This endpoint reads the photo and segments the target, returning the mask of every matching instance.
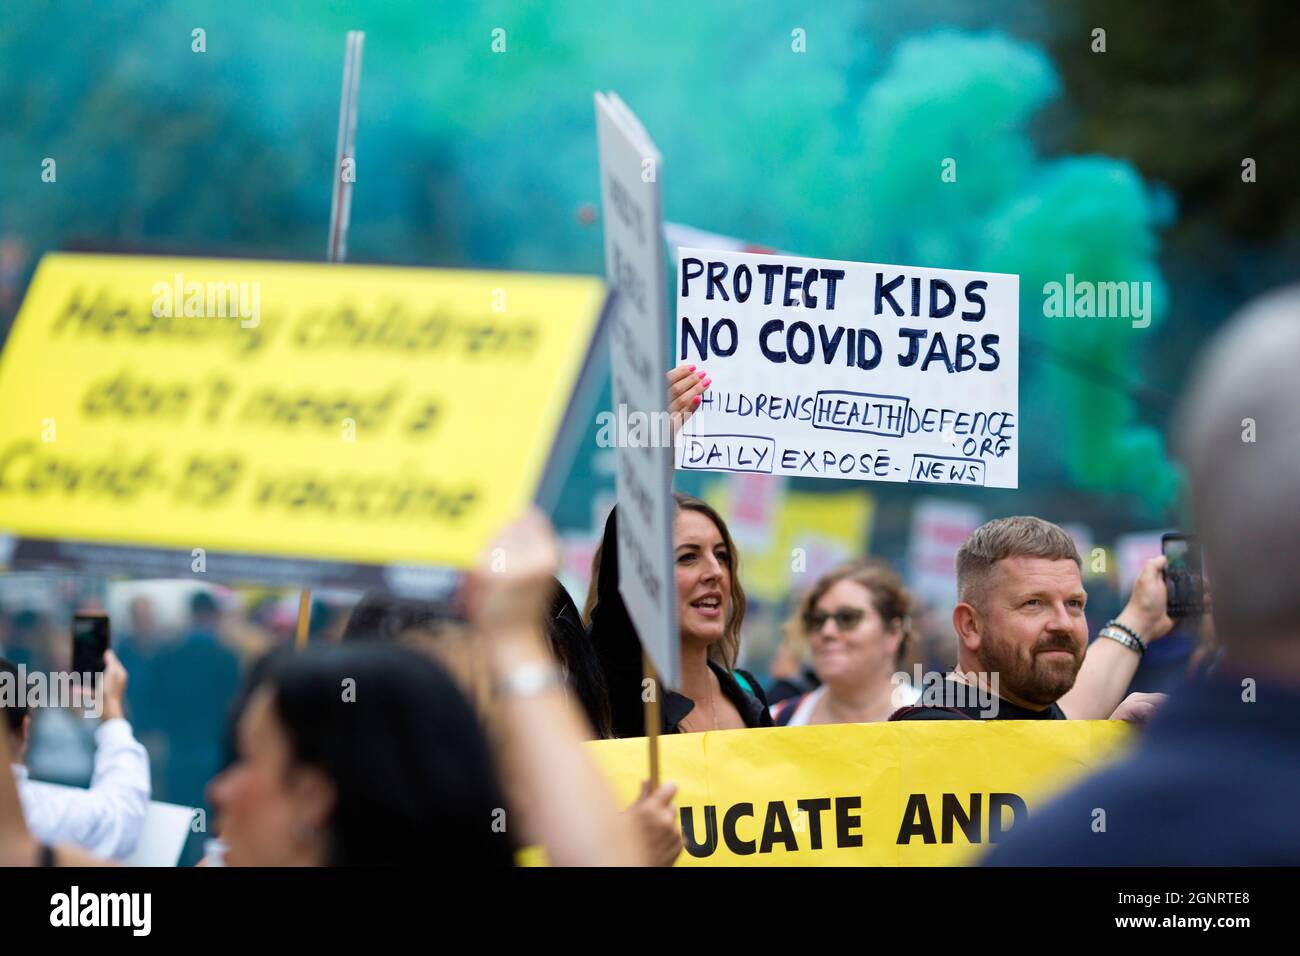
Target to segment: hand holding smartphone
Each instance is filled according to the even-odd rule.
[[[1162,534],[1162,552],[1166,559],[1165,574],[1167,593],[1167,613],[1172,618],[1190,617],[1204,613],[1204,586],[1201,550],[1197,539],[1193,536],[1177,533]]]
[[[110,625],[107,613],[100,611],[77,612],[74,616],[72,631],[72,670],[77,673],[102,673],[105,666],[105,652],[110,648]]]

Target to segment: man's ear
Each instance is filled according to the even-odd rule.
[[[953,627],[963,648],[974,655],[979,649],[983,632],[983,623],[979,612],[971,603],[961,602],[955,606],[953,613]]]

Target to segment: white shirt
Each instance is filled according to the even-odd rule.
[[[807,726],[816,707],[827,691],[827,685],[822,684],[812,691],[804,695],[792,714],[786,726]],[[892,698],[895,708],[913,705],[921,699],[921,693],[910,684],[900,684],[895,687]]]
[[[73,844],[103,859],[122,859],[133,851],[139,839],[151,794],[149,758],[146,750],[134,737],[126,719],[117,718],[104,721],[95,731],[96,749],[90,789],[62,787],[29,780],[26,767],[17,764],[13,768],[28,829],[34,838],[47,845]]]

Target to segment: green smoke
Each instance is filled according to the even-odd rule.
[[[1037,471],[1056,454],[1070,482],[1088,491],[1137,493],[1152,516],[1162,513],[1175,498],[1179,476],[1167,459],[1160,431],[1138,422],[1139,406],[1129,386],[1142,381],[1145,353],[1167,306],[1167,290],[1157,261],[1157,229],[1168,218],[1162,202],[1127,161],[1106,157],[1043,158],[1036,150],[1027,126],[1035,113],[1060,93],[1060,83],[1049,59],[1040,49],[996,34],[972,35],[944,31],[902,42],[884,73],[867,91],[861,113],[872,233],[862,258],[1012,273],[1021,275],[1022,382],[1021,386],[1022,470]],[[1077,282],[1149,283],[1148,327],[1136,329],[1129,318],[1045,318],[1044,286],[1051,282],[1065,283],[1068,274]]]

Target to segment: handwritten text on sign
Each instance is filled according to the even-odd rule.
[[[527,503],[535,491],[605,297],[603,284],[595,278],[269,262],[57,254],[42,260],[0,361],[0,530],[28,537],[382,564],[397,562],[464,567],[476,560],[492,534]]]
[[[1018,276],[706,250],[682,249],[678,261],[677,361],[701,364],[714,382],[677,444],[677,468],[848,479],[1016,487],[1018,456]]]

